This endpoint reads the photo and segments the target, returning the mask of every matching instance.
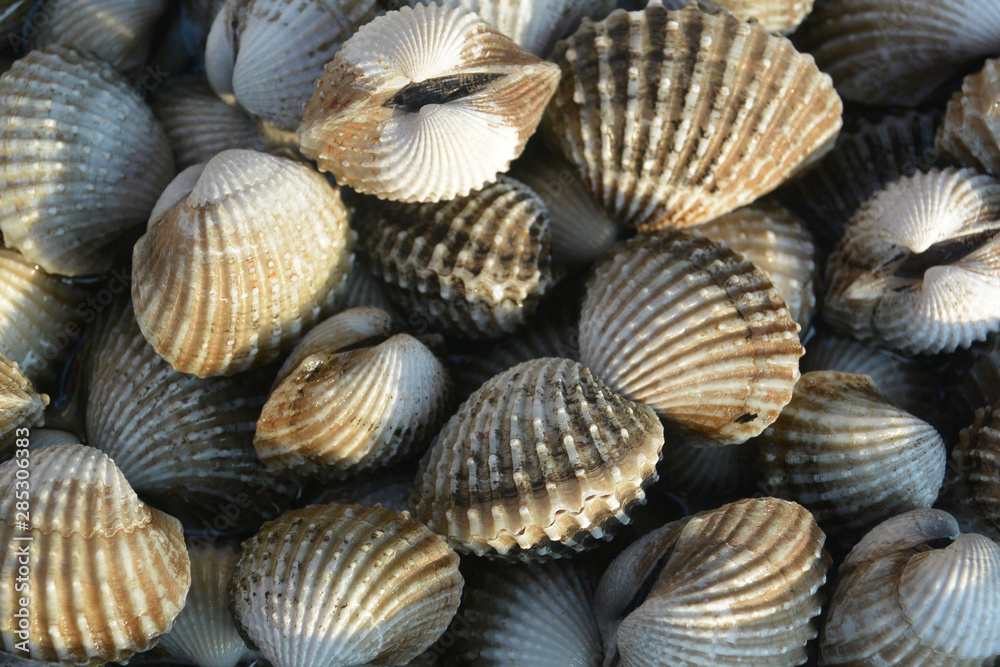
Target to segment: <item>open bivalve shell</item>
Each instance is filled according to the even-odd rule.
[[[290,512],[264,525],[256,536],[245,542],[232,576],[230,605],[239,627],[274,667],[328,667],[332,665],[403,665],[429,647],[445,630],[459,606],[463,581],[458,569],[458,558],[442,539],[404,513],[399,515],[380,508],[332,504],[314,505]]]
[[[19,366],[0,354],[0,461],[10,458],[14,453],[18,441],[28,444],[27,434],[29,429],[44,424],[43,414],[45,407],[49,402],[49,397],[45,394],[37,394],[31,383],[20,371]]]
[[[629,399],[649,405],[661,415],[721,444],[739,443],[760,433],[791,399],[793,387],[799,376],[798,359],[803,353],[796,322],[764,273],[726,247],[702,236],[681,231],[665,231],[639,235],[610,253],[595,269],[587,290],[580,323],[580,360],[613,389]]]
[[[840,578],[827,613],[821,644],[820,665],[854,665],[862,667],[881,665],[948,665],[972,667],[990,663],[1000,652],[1000,548],[987,537],[977,534],[961,534],[955,518],[937,509],[915,510],[889,519],[872,530],[852,550],[839,569]]]
[[[995,540],[1000,540],[1000,404],[995,403],[976,411],[975,421],[960,433],[960,441],[951,454],[956,476],[955,493],[965,513],[978,531],[985,533]]]
[[[938,131],[935,144],[938,149],[966,167],[973,167],[1000,177],[1000,59],[988,60],[980,72],[965,78],[961,90],[950,101],[942,124]]]
[[[823,313],[826,320],[862,339],[870,339],[908,354],[950,352],[985,338],[988,333],[1000,330],[1000,181],[971,170],[948,169],[918,174],[891,185],[873,197],[853,217],[839,245],[829,259]]]
[[[806,643],[818,634],[818,617],[824,596],[819,592],[832,559],[823,549],[825,537],[810,513],[798,504],[772,498],[748,499],[670,523],[631,544],[610,566],[599,583],[594,604],[605,645],[606,665],[770,666],[794,666],[806,662]]]
[[[764,28],[743,22],[725,12],[710,15],[692,5],[676,12],[655,5],[638,12],[617,11],[601,22],[587,23],[556,47],[553,57],[564,73],[546,116],[547,134],[573,164],[599,201],[622,222],[645,228],[684,227],[703,223],[751,202],[769,192],[830,148],[841,125],[842,106],[829,78],[818,70],[810,57],[798,53],[787,39],[770,35]]]
[[[422,4],[386,14],[361,27],[343,46],[316,85],[315,93],[305,107],[303,121],[298,131],[302,151],[341,184],[382,198],[411,202],[441,201],[464,195],[495,180],[523,150],[555,88],[559,75],[558,68],[528,53],[479,18],[462,9]]]
[[[134,247],[132,295],[139,327],[154,349],[178,371],[202,376],[230,374],[260,366],[274,359],[329,309],[336,296],[336,289],[349,269],[353,235],[348,226],[348,213],[337,190],[307,166],[290,160],[246,150],[226,150],[207,163],[184,170],[164,193],[150,217],[148,229]]]
[[[109,457],[95,449],[81,445],[63,445],[30,452],[30,519],[16,516],[15,492],[5,493],[0,501],[0,543],[4,556],[0,574],[0,649],[15,654],[17,642],[26,641],[32,659],[83,665],[103,665],[109,661],[127,661],[134,653],[149,650],[160,636],[169,630],[184,604],[191,580],[190,567],[179,521],[142,503]],[[17,459],[0,464],[0,488],[15,490],[16,471],[23,469]],[[27,628],[22,627],[15,615],[26,596]],[[26,576],[30,596],[16,586],[18,576]],[[27,569],[17,555],[25,553],[25,544],[30,555]],[[17,542],[17,538],[29,538],[31,542]]]
[[[579,363],[563,359],[545,358],[519,364],[482,385],[459,409],[442,430],[422,460],[410,502],[414,515],[432,530],[446,536],[453,547],[462,552],[527,560],[562,555],[592,546],[596,539],[610,539],[610,531],[629,521],[630,504],[644,501],[644,486],[656,479],[655,467],[663,444],[663,430],[651,408],[623,399]]]

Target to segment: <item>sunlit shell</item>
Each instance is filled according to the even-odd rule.
[[[175,173],[167,138],[148,107],[121,76],[108,65],[62,47],[33,50],[0,77],[0,225],[5,243],[52,274],[77,275],[105,272],[111,268],[115,249],[123,232],[145,221],[157,198]]]
[[[528,559],[562,555],[591,546],[595,539],[610,539],[610,531],[627,522],[630,504],[644,501],[643,486],[656,479],[655,467],[663,444],[663,429],[650,408],[622,399],[579,363],[563,359],[547,358],[522,363],[493,378],[472,395],[445,426],[421,462],[410,503],[416,517],[462,552]]]
[[[964,80],[961,92],[956,94],[950,102],[942,124],[937,135],[935,145],[937,149],[954,159],[964,166],[977,168],[1000,177],[1000,59],[988,60],[982,70]]]
[[[603,21],[584,24],[574,35],[560,43],[552,56],[564,72],[559,87],[546,113],[547,134],[575,166],[598,200],[622,222],[646,228],[700,224],[754,201],[821,156],[831,145],[841,125],[842,106],[829,78],[818,70],[810,57],[799,54],[787,39],[770,35],[764,28],[742,22],[725,12],[710,16],[691,5],[677,12],[655,5],[638,12],[616,11]]]
[[[337,191],[306,165],[254,151],[234,150],[222,152],[205,165],[188,168],[164,192],[152,214],[147,231],[134,248],[132,296],[139,325],[150,344],[177,370],[202,376],[235,373],[271,361],[329,309],[336,296],[335,290],[348,270],[353,236],[347,224],[347,211]]]
[[[854,215],[838,247],[828,260],[827,273],[828,290],[823,303],[824,319],[862,339],[870,339],[907,353],[951,352],[1000,329],[1000,182],[971,170],[948,169],[917,174],[891,185],[873,197]]]
[[[17,623],[14,615],[25,592],[17,592],[15,578],[18,574],[18,537],[30,537],[28,616],[30,658],[82,665],[103,665],[109,661],[126,661],[132,654],[150,648],[159,636],[168,631],[183,606],[190,583],[190,568],[179,521],[142,503],[111,460],[98,450],[78,444],[45,448],[31,453],[30,480],[31,489],[30,532],[16,524],[15,493],[5,493],[0,500],[0,542],[4,558],[0,573],[0,650],[15,653]],[[0,488],[14,489],[17,465],[13,460],[0,465]]]
[[[458,558],[442,539],[408,517],[382,509],[333,504],[311,506],[290,512],[264,526],[256,536],[246,542],[232,577],[230,606],[244,633],[275,667],[328,667],[332,665],[402,665],[425,650],[442,634],[458,608],[463,581],[458,571]]]
[[[959,444],[952,453],[956,483],[955,492],[965,512],[977,530],[989,535],[995,540],[1000,540],[1000,406],[995,403],[977,411],[973,424],[962,431]]]
[[[609,665],[614,655],[625,665],[783,666],[805,663],[805,644],[817,634],[822,595],[819,590],[825,581],[831,558],[823,549],[824,535],[808,511],[795,503],[769,498],[745,500],[674,522],[637,540],[614,561],[599,582],[595,603]]]
[[[840,578],[827,613],[821,644],[820,665],[958,665],[971,667],[990,663],[1000,652],[1000,547],[984,536],[976,534],[961,535],[956,521],[943,511],[928,509],[912,511],[890,519],[873,529],[851,552],[839,569]]]
[[[315,93],[305,107],[304,118],[298,132],[303,152],[342,184],[383,198],[412,202],[437,201],[462,196],[493,181],[522,152],[559,80],[558,68],[526,52],[476,16],[461,9],[422,4],[389,13],[367,24],[345,43],[317,83]]]
[[[31,383],[21,372],[17,364],[0,354],[0,461],[10,458],[14,453],[18,440],[25,446],[29,441],[27,437],[32,427],[41,426],[44,422],[43,414],[45,407],[49,402],[49,397],[45,394],[37,394]]]
[[[760,433],[791,399],[792,389],[799,376],[798,358],[804,353],[797,334],[798,327],[765,274],[724,246],[697,235],[674,230],[638,235],[613,252],[595,268],[584,303],[580,327],[580,359],[617,393],[653,407],[657,413],[721,444],[741,442]]]

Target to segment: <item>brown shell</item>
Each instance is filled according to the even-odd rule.
[[[31,383],[20,371],[19,366],[0,354],[0,462],[13,456],[19,439],[24,445],[29,442],[28,435],[32,427],[41,426],[44,422],[43,412],[50,400],[46,394],[37,394]]]
[[[937,149],[964,166],[972,167],[1000,177],[1000,59],[987,60],[982,70],[965,78],[960,92],[956,93],[948,105],[943,122],[938,131],[935,143]]]
[[[1000,540],[1000,405],[995,403],[976,411],[975,421],[961,432],[960,441],[952,453],[953,471],[956,476],[955,493],[962,506],[964,512],[973,522],[975,529],[988,535],[995,540]]]

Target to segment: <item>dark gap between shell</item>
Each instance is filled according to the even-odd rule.
[[[408,84],[396,93],[397,94],[382,106],[396,108],[413,113],[417,112],[424,106],[430,104],[443,104],[465,97],[481,90],[500,78],[508,76],[504,73],[466,73],[446,76]]]

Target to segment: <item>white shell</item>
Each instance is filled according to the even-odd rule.
[[[976,168],[1000,177],[1000,59],[988,60],[980,72],[966,77],[961,90],[950,101],[942,124],[938,131],[935,147],[956,160],[964,166]]]

